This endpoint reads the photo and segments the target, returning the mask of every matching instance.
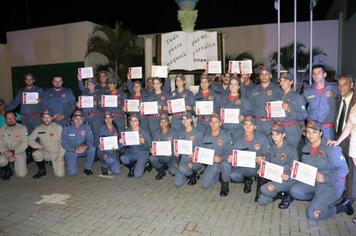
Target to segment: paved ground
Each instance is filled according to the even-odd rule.
[[[240,184],[231,184],[231,194],[227,197],[223,198],[219,196],[219,184],[207,191],[203,191],[199,185],[182,187],[178,189],[173,186],[171,177],[167,176],[161,181],[154,180],[155,171],[148,173],[140,180],[128,179],[126,168],[121,175],[112,179],[105,179],[94,176],[88,177],[81,173],[76,177],[54,178],[51,170],[46,177],[39,180],[33,180],[32,175],[37,171],[33,162],[29,166],[29,175],[25,178],[13,178],[7,182],[0,182],[0,236],[5,235],[171,235],[256,235],[262,236],[291,235],[322,235],[339,236],[356,235],[356,225],[351,224],[351,216],[341,215],[325,221],[317,222],[308,221],[305,216],[306,203],[294,202],[288,210],[281,210],[277,208],[278,202],[262,208],[253,202],[253,194],[244,194]],[[70,195],[63,205],[47,203],[39,204],[34,203],[41,200],[43,195],[50,195],[56,193]],[[99,173],[99,164],[95,163],[95,174]]]

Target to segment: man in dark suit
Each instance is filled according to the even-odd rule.
[[[348,119],[351,108],[356,102],[356,93],[353,92],[354,88],[354,84],[353,79],[350,75],[341,75],[338,80],[338,89],[340,94],[337,98],[336,103],[336,112],[335,131],[336,135],[335,140],[341,135],[342,131],[345,127]],[[346,182],[346,191],[343,200],[340,204],[347,204],[349,201],[354,202],[356,199],[356,171],[353,162],[350,158],[348,154],[350,139],[348,136],[340,145],[343,153],[347,160],[349,171]]]

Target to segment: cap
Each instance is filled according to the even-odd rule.
[[[185,76],[182,74],[178,74],[177,73],[176,78],[179,78],[183,80],[184,82],[185,80]]]
[[[78,116],[83,117],[83,113],[79,110],[77,110],[73,113],[73,117],[77,117]]]
[[[275,123],[274,125],[273,123],[272,130],[273,131],[280,133],[285,133],[285,127],[282,125]]]
[[[267,66],[263,65],[264,66],[260,66],[255,69],[255,73],[258,74],[259,74],[263,71],[266,71],[270,73],[272,72],[271,68]]]
[[[129,116],[129,120],[131,120],[133,118],[137,118],[139,121],[140,119],[138,115],[139,114],[133,113]]]
[[[279,80],[283,79],[291,81],[292,81],[295,79],[289,74],[285,76],[279,78]]]
[[[183,117],[192,118],[192,114],[189,112],[183,112],[181,116],[181,119]]]
[[[319,122],[313,120],[309,120],[307,123],[306,128],[310,128],[312,129],[321,131],[322,130],[322,126],[321,125]]]
[[[135,79],[132,81],[133,85],[136,84],[136,83],[141,85],[142,87],[142,83],[141,80],[137,79]]]
[[[108,111],[105,111],[104,114],[104,116],[108,116],[113,117],[112,112]]]
[[[210,117],[210,120],[214,118],[216,118],[220,120],[221,119],[218,113],[215,112],[214,111]]]
[[[42,116],[46,115],[53,116],[52,112],[51,112],[47,109],[46,109],[42,111],[41,114]]]
[[[117,76],[111,76],[113,77],[109,79],[108,82],[109,83],[117,84],[119,79]]]
[[[95,79],[91,78],[90,77],[87,81],[87,83],[91,82],[92,83],[95,85],[97,85],[97,83]]]
[[[165,121],[169,122],[169,118],[168,114],[164,113],[163,112],[160,116],[160,120],[167,120]]]
[[[245,122],[249,121],[255,125],[256,125],[256,120],[254,116],[250,115],[245,115],[243,121],[244,124]]]

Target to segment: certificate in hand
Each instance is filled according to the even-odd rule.
[[[137,131],[124,131],[126,132],[121,132],[121,137],[123,145],[128,145],[126,146],[134,145],[138,145],[140,144],[139,137],[139,132]]]
[[[158,105],[157,101],[153,101],[155,102],[142,102],[140,105],[141,115],[145,115],[158,114]]]
[[[39,93],[37,92],[23,92],[23,104],[38,104],[39,98]]]
[[[221,61],[208,61],[206,65],[206,69],[209,74],[221,74]]]
[[[252,60],[246,60],[242,61],[229,61],[229,73],[247,74],[252,74]]]
[[[127,112],[139,112],[140,110],[140,101],[137,99],[125,99],[124,102],[124,106],[123,110]]]
[[[78,102],[79,108],[93,108],[94,106],[94,97],[92,96],[79,96],[78,98]]]
[[[215,150],[211,149],[204,148],[196,146],[194,152],[193,160],[196,162],[209,165],[213,165],[213,161],[215,153]]]
[[[94,77],[93,72],[93,68],[91,67],[85,67],[83,68],[78,68],[78,73],[80,78],[84,79],[88,78],[92,78]]]
[[[142,67],[129,67],[129,75],[131,78],[132,79],[141,79],[142,77]]]
[[[286,115],[284,109],[282,107],[283,101],[269,101],[271,102],[267,102],[267,116],[270,117],[275,118],[282,117],[286,117]]]
[[[117,150],[118,148],[118,140],[117,136],[109,136],[107,137],[100,137],[100,144],[103,145],[103,150]]]
[[[256,152],[250,151],[245,151],[233,149],[233,155],[232,162],[232,166],[239,167],[245,167],[252,168],[256,168]]]
[[[282,175],[284,171],[284,168],[281,166],[274,164],[270,162],[266,161],[263,160],[261,163],[260,171],[259,175],[264,178],[271,180],[278,183],[282,183]]]
[[[102,95],[101,100],[101,106],[104,107],[118,107],[118,99],[117,95]]]
[[[220,110],[221,118],[223,123],[229,123],[238,124],[239,122],[240,109],[231,109],[223,108]]]
[[[151,73],[151,77],[167,78],[168,76],[168,67],[166,66],[152,66]]]
[[[213,101],[196,101],[195,107],[195,111],[197,115],[211,115],[213,112]]]
[[[317,173],[317,168],[313,166],[297,161],[294,161],[293,163],[291,175],[291,178],[299,181],[312,186],[315,186],[316,175]]]
[[[193,145],[191,140],[186,140],[174,139],[174,152],[175,154],[192,155],[193,151],[192,150]]]
[[[172,154],[172,146],[171,141],[152,141],[152,154],[155,156],[171,156]]]
[[[185,100],[184,98],[180,98],[180,99],[167,100],[168,110],[171,115],[173,113],[184,112],[186,111]]]

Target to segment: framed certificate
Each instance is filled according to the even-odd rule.
[[[256,152],[250,151],[245,151],[233,149],[233,153],[232,166],[239,167],[245,167],[252,168],[256,168]]]
[[[104,107],[118,107],[118,99],[117,95],[102,95],[101,100],[101,106]]]
[[[123,110],[126,112],[140,112],[140,101],[137,99],[125,99],[124,101],[124,105]]]
[[[195,111],[197,115],[211,115],[213,112],[213,101],[196,101],[195,107]]]
[[[103,145],[103,150],[117,150],[118,148],[118,140],[117,136],[109,136],[107,137],[100,137],[100,144]]]
[[[238,124],[239,122],[240,109],[232,109],[222,108],[220,111],[222,121],[224,122],[222,123]]]
[[[312,186],[315,186],[315,184],[317,172],[318,169],[315,167],[298,161],[294,161],[293,163],[291,175],[291,178],[299,181]]]
[[[174,152],[175,154],[192,155],[193,153],[193,145],[191,140],[186,140],[174,139]]]
[[[281,166],[274,164],[270,162],[262,160],[264,161],[261,162],[260,173],[259,175],[264,178],[271,180],[278,183],[282,183],[283,182],[282,175],[284,171],[284,168]]]
[[[139,132],[137,131],[127,131],[125,132],[121,132],[121,137],[123,145],[128,145],[126,146],[134,145],[138,145],[140,144],[139,137]]]
[[[83,79],[92,78],[94,77],[93,72],[93,68],[91,67],[86,67],[82,68],[78,68],[78,73],[79,77]]]
[[[128,72],[131,79],[141,79],[142,77],[142,67],[129,67],[129,72]]]
[[[78,102],[79,108],[93,108],[94,106],[94,97],[92,96],[79,96],[78,98]]]
[[[23,92],[23,104],[38,104],[39,102],[39,93],[37,92]]]
[[[167,101],[168,109],[169,113],[175,113],[184,112],[186,111],[185,100],[184,98],[179,98],[181,99],[177,99],[169,100]]]
[[[152,154],[155,156],[171,156],[172,154],[172,145],[171,141],[152,141]]]
[[[194,150],[194,153],[193,160],[196,162],[209,165],[213,165],[213,161],[215,153],[215,150],[211,149],[204,148],[196,146]]]
[[[142,102],[140,105],[141,115],[145,115],[158,114],[158,102],[156,101],[152,101],[154,102]]]

